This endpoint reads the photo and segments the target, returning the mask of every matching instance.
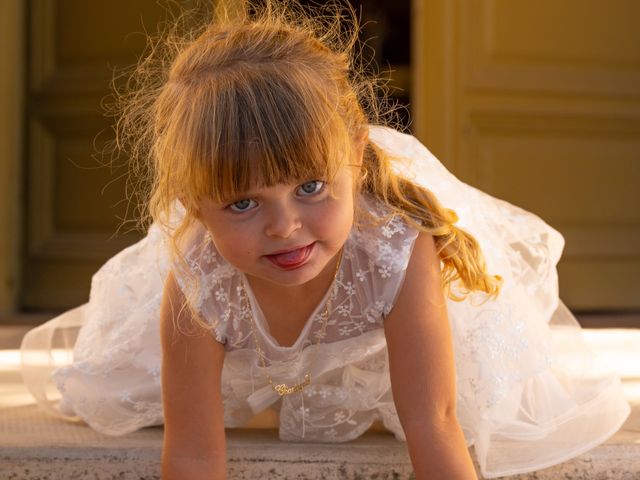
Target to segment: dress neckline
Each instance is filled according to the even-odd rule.
[[[274,348],[278,350],[288,352],[288,351],[300,349],[307,337],[316,317],[325,306],[330,297],[331,293],[335,290],[335,285],[344,267],[345,256],[348,240],[343,247],[345,250],[341,256],[336,275],[333,281],[321,299],[305,322],[303,327],[295,342],[290,346],[283,346],[271,335],[269,326],[265,316],[244,273],[239,271],[244,288],[253,313],[256,326],[262,337]],[[332,316],[330,310],[327,315]]]

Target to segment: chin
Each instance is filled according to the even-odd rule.
[[[301,271],[294,270],[290,271],[284,271],[280,274],[269,279],[271,282],[276,283],[283,286],[299,286],[308,283],[319,275],[320,271],[307,271],[305,272]]]

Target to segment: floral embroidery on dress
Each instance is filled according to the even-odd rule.
[[[358,366],[346,368],[344,372],[317,377],[312,374],[312,383],[299,395],[285,396],[280,407],[280,435],[284,439],[327,441],[354,438],[361,434],[378,415],[375,411],[356,406],[371,397],[372,392],[364,391],[374,379],[380,392],[390,402],[386,352],[379,349],[384,319],[390,312],[403,282],[410,255],[418,232],[376,200],[362,195],[360,206],[372,213],[375,221],[364,225],[354,226],[345,244],[335,283],[308,319],[295,348],[280,347],[269,334],[268,325],[258,305],[251,307],[241,299],[243,275],[229,266],[215,250],[214,244],[206,232],[200,245],[189,252],[190,258],[199,267],[192,273],[200,275],[199,282],[202,287],[194,301],[204,319],[209,320],[216,338],[224,338],[227,355],[240,355],[245,365],[244,369],[223,372],[223,398],[225,402],[225,424],[240,425],[246,418],[247,403],[252,403],[251,408],[262,408],[275,401],[255,351],[255,344],[251,329],[250,314],[255,315],[256,330],[270,375],[277,382],[294,383],[299,381],[293,372],[305,372],[309,364],[305,362],[320,344],[323,348],[375,334],[356,348],[354,343],[339,352],[346,365],[357,360]],[[321,328],[326,302],[331,302],[324,332]],[[376,351],[367,350],[366,343],[376,338]],[[249,287],[244,283],[249,300],[256,302]],[[292,373],[290,378],[283,377],[287,372]],[[200,255],[207,261],[198,261]],[[366,361],[361,358],[367,352]]]

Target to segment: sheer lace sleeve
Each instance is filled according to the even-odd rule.
[[[363,302],[365,315],[372,322],[380,324],[392,309],[404,280],[408,264],[418,232],[415,228],[409,226],[406,221],[398,215],[389,215],[387,209],[375,200],[363,196],[361,200],[361,206],[366,209],[378,223],[362,228],[354,228],[352,234],[355,245],[352,252],[352,264],[354,281],[361,286],[360,290],[365,298]]]
[[[212,334],[219,343],[227,344],[227,325],[230,318],[230,310],[228,309],[230,281],[236,274],[234,268],[222,259],[218,253],[208,232],[202,224],[196,223],[187,234],[181,248],[184,253],[185,264],[177,259],[173,261],[173,269],[176,279],[192,310],[196,314],[206,323],[210,326]]]

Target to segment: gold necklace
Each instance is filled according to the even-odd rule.
[[[310,372],[305,374],[302,382],[289,386],[284,383],[278,384],[274,384],[273,380],[266,370],[266,362],[264,352],[260,344],[256,331],[253,310],[244,286],[244,280],[241,284],[241,300],[248,308],[252,333],[256,346],[256,350],[260,359],[262,368],[265,370],[268,382],[273,390],[281,397],[301,391],[310,384],[311,380]],[[337,276],[341,262],[343,253],[343,249],[341,249],[330,288],[330,293],[326,303],[324,311],[321,315],[322,323],[317,342],[313,344],[314,348],[313,355],[308,369],[312,372],[314,362],[318,347],[319,339],[324,337],[329,316],[335,288]]]

